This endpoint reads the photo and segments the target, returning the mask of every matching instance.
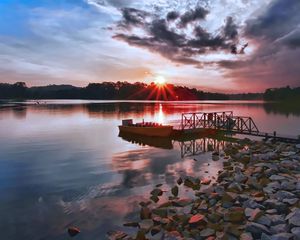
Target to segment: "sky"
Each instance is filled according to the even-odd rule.
[[[117,81],[140,82],[150,83],[162,77],[169,83],[188,86],[208,91],[227,92],[259,92],[269,88],[287,86],[295,87],[300,85],[300,0],[152,0],[0,0],[0,82],[4,83],[25,82],[29,86],[56,84],[71,84],[77,86],[86,86],[89,82]]]

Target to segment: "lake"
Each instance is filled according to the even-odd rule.
[[[131,139],[127,137],[119,137],[118,126],[123,118],[132,118],[138,121],[155,121],[163,123],[179,119],[182,112],[206,111],[234,111],[234,115],[251,116],[261,131],[290,135],[300,135],[300,109],[292,109],[273,103],[232,101],[166,102],[136,102],[61,100],[42,100],[39,105],[32,101],[26,101],[19,105],[10,105],[3,102],[0,111],[0,225],[1,239],[17,240],[22,239],[69,239],[66,229],[70,226],[78,226],[82,231],[75,239],[105,239],[107,230],[122,229],[122,222],[134,219],[139,208],[138,203],[149,198],[149,191],[157,184],[162,183],[167,190],[181,176],[214,177],[222,167],[222,161],[213,161],[210,150],[221,149],[228,143],[220,140],[208,139],[189,140],[184,142],[172,141],[152,141],[148,139]],[[197,147],[192,151],[193,146]]]

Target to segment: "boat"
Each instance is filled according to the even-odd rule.
[[[120,133],[130,133],[143,136],[156,137],[168,137],[172,134],[173,128],[173,126],[169,125],[163,125],[158,123],[150,122],[146,122],[138,123],[134,124],[132,119],[125,119],[127,120],[122,120],[122,125],[119,125],[119,129]]]

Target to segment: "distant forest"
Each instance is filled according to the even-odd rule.
[[[85,87],[77,87],[70,85],[52,85],[36,87],[27,87],[24,82],[18,82],[14,84],[0,83],[0,99],[86,99],[109,100],[165,100],[172,101],[176,100],[180,101],[187,100],[256,100],[263,99],[271,101],[277,101],[293,99],[299,99],[300,93],[300,88],[296,88],[292,89],[288,87],[276,89],[268,89],[263,93],[226,94],[206,92],[194,88],[190,88],[182,86],[176,86],[171,84],[167,84],[162,87],[160,87],[153,83],[149,84],[142,83],[114,82],[92,83]]]
[[[264,94],[264,99],[268,101],[280,101],[284,102],[286,101],[291,102],[298,101],[299,104],[300,98],[300,87],[294,88],[290,88],[288,85],[287,87],[281,88],[279,88],[267,89]]]

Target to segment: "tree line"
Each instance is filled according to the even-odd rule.
[[[275,88],[267,89],[264,94],[263,96],[264,100],[269,101],[291,102],[297,102],[297,100],[299,104],[300,96],[300,87],[294,88],[290,88],[288,85],[287,87],[279,88]]]
[[[52,85],[36,87],[27,87],[24,82],[19,82],[12,84],[4,83],[0,83],[0,99],[84,99],[107,100],[165,100],[172,101],[176,100],[180,101],[185,100],[251,100],[262,99],[263,93],[231,94],[215,93],[202,91],[195,88],[190,88],[183,86],[178,86],[171,84],[166,84],[162,86],[159,86],[153,83],[147,84],[138,82],[134,83],[124,82],[113,82],[91,83],[84,87],[77,87],[70,85]]]

